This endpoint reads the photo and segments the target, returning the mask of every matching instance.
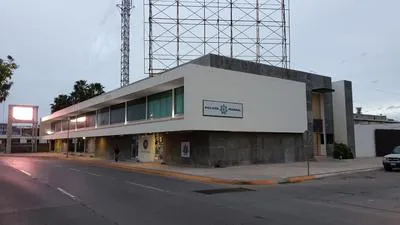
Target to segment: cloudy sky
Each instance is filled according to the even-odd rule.
[[[84,78],[90,82],[101,82],[108,91],[119,87],[120,33],[119,29],[120,23],[119,13],[115,5],[117,0],[0,0],[0,58],[11,54],[21,66],[15,74],[12,92],[6,104],[36,104],[40,106],[40,116],[49,114],[50,103],[56,95],[70,92],[74,81]],[[291,0],[291,52],[292,68],[332,76],[334,81],[345,79],[353,81],[354,106],[362,106],[364,112],[386,114],[400,120],[400,33],[399,16],[400,0],[338,0],[334,1],[318,0]],[[130,81],[145,77],[143,70],[143,30],[142,1],[134,0],[136,7],[132,12],[131,69]],[[5,110],[0,110],[2,120]]]

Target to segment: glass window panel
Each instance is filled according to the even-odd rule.
[[[148,119],[160,118],[167,117],[171,117],[172,111],[172,90],[168,91],[152,95],[148,97]]]
[[[86,114],[86,122],[85,120],[86,125],[84,126],[89,127],[94,127],[95,125],[96,113],[94,112],[90,112]]]
[[[109,125],[109,118],[110,120],[109,115],[109,107],[105,107],[107,108],[104,108],[98,111],[98,125],[100,126],[105,125]]]
[[[80,129],[85,128],[86,122],[86,115],[84,114],[80,115],[79,115],[76,120],[77,128],[78,129]]]
[[[177,88],[173,91],[175,91],[175,97],[174,101],[175,105],[174,106],[174,110],[175,114],[184,114],[184,87],[179,87],[181,88]]]
[[[68,129],[68,120],[63,120],[62,123],[62,129],[63,131],[67,131]]]
[[[61,121],[57,121],[54,125],[54,132],[60,132],[61,130],[61,124],[62,126]]]
[[[69,123],[69,129],[71,130],[75,130],[76,117],[71,117]]]
[[[122,103],[117,105],[111,106],[111,119],[110,123],[113,124],[120,123],[124,123],[125,121],[125,103]]]
[[[133,121],[142,120],[146,119],[146,97],[138,99],[128,102],[127,113],[127,120],[129,121]]]

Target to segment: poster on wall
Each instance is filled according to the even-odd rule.
[[[203,100],[203,116],[221,117],[236,118],[243,118],[243,104],[239,103],[227,102],[216,101],[208,100]]]
[[[190,158],[190,142],[181,142],[181,157],[184,158]]]

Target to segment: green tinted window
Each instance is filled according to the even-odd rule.
[[[146,98],[144,97],[145,98],[136,99],[132,101],[128,102],[127,115],[127,120],[129,121],[133,121],[142,120],[146,119]]]
[[[148,97],[148,119],[160,118],[167,117],[171,117],[172,111],[172,90],[168,91],[152,95]]]
[[[175,91],[175,97],[174,101],[175,105],[174,106],[174,110],[175,114],[184,114],[184,87],[179,87],[181,88],[177,88],[173,91]]]

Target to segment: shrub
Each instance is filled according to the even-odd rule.
[[[354,157],[352,152],[350,148],[346,145],[342,143],[335,143],[334,148],[334,150],[333,155],[335,159],[353,159]]]

